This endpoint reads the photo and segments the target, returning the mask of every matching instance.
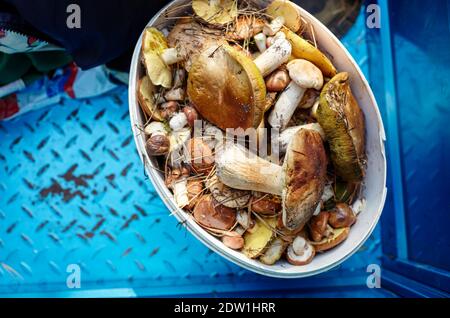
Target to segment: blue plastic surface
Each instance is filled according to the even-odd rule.
[[[83,101],[73,100],[0,124],[0,266],[0,296],[111,296],[228,295],[245,296],[251,295],[268,296],[351,296],[359,297],[394,296],[387,292],[369,289],[365,286],[367,277],[366,269],[369,264],[380,263],[380,233],[378,229],[359,253],[337,269],[319,276],[302,280],[284,281],[262,277],[239,268],[211,252],[184,230],[168,212],[146,178],[132,139],[128,114],[127,92],[124,86],[108,96]],[[343,40],[367,75],[368,61],[363,12],[356,24]],[[82,285],[80,290],[69,290],[66,285],[66,267],[71,264],[80,264]]]

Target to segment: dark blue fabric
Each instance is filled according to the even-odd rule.
[[[120,57],[120,61],[116,63],[119,68],[124,70],[128,68],[132,50],[141,32],[152,16],[160,10],[168,1],[164,0],[77,0],[41,0],[37,1],[21,0],[2,0],[14,7],[21,18],[34,28],[43,33],[56,43],[66,48],[80,67],[84,69],[110,62]],[[81,9],[81,29],[68,29],[67,24],[67,17],[71,14],[67,13],[67,7],[71,4],[78,4]]]

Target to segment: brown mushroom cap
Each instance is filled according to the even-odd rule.
[[[144,111],[146,115],[153,119],[158,121],[162,121],[163,119],[161,112],[158,109],[154,99],[154,95],[156,91],[156,88],[150,80],[148,76],[145,76],[138,81],[138,100],[142,110]]]
[[[223,44],[225,41],[220,30],[211,29],[194,21],[192,18],[181,18],[171,31],[168,36],[167,40],[170,47],[176,48],[184,60],[184,65],[187,71],[190,71],[191,65],[204,50],[211,46]]]
[[[318,132],[310,130],[302,129],[295,134],[288,148],[283,168],[284,172],[284,181],[285,187],[282,194],[283,204],[283,222],[286,228],[293,230],[303,228],[313,215],[322,197],[326,181],[327,167],[327,157],[321,136]]]
[[[328,222],[333,228],[338,229],[338,228],[351,227],[356,221],[356,216],[354,212],[349,205],[348,205],[344,203],[338,203],[335,208],[331,213],[330,211],[330,216]]]
[[[329,233],[328,228],[328,222],[330,215],[328,212],[322,212],[318,215],[313,217],[310,222],[310,235],[312,240],[316,242],[320,242],[325,236],[326,238]]]
[[[282,210],[281,200],[280,197],[268,194],[256,193],[254,196],[251,203],[251,208],[253,212],[264,215],[275,215]]]
[[[210,195],[206,195],[201,198],[194,209],[193,215],[196,221],[201,225],[205,227],[226,231],[231,229],[234,225],[236,221],[236,211],[218,204]]]
[[[329,250],[335,247],[343,242],[347,239],[350,232],[350,227],[345,227],[347,228],[337,229],[331,230],[331,235],[319,242],[313,242],[311,243],[314,247],[317,252],[321,252]]]
[[[257,128],[261,123],[265,109],[266,89],[264,79],[253,61],[237,50],[228,45],[223,45],[216,47],[211,47],[201,54],[192,65],[189,75],[187,91],[190,99],[202,117],[223,130],[230,128],[239,129]]]

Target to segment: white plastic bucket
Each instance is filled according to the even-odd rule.
[[[298,278],[312,276],[329,270],[343,262],[356,252],[370,236],[379,221],[385,202],[387,192],[386,185],[386,163],[384,143],[386,139],[383,124],[376,100],[368,83],[360,69],[350,54],[342,44],[324,25],[303,9],[298,7],[302,17],[313,25],[317,42],[321,50],[325,52],[339,71],[345,71],[349,73],[353,92],[365,115],[367,135],[367,171],[361,198],[366,200],[365,207],[358,217],[358,221],[353,227],[347,240],[336,248],[323,254],[317,255],[309,265],[297,267],[283,261],[270,267],[255,260],[249,259],[239,252],[230,249],[223,245],[221,241],[210,235],[204,230],[185,212],[177,207],[173,199],[173,195],[165,185],[163,175],[158,171],[158,167],[155,159],[148,156],[145,147],[145,137],[138,128],[144,121],[136,96],[138,79],[144,74],[144,70],[140,62],[141,38],[136,45],[131,65],[129,85],[129,108],[132,128],[137,148],[149,177],[159,195],[167,207],[179,221],[184,223],[188,230],[198,239],[211,249],[235,264],[252,271],[267,276],[283,278]],[[173,17],[180,16],[187,11],[189,0],[175,0],[165,7],[147,24],[161,29],[175,21],[164,17]],[[271,1],[254,1],[263,6]]]

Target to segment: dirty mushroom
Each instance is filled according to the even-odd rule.
[[[287,66],[290,77],[292,80],[289,85],[280,96],[275,106],[268,119],[271,126],[275,128],[285,129],[287,126],[295,111],[302,100],[307,89],[312,88],[319,90],[322,88],[324,81],[322,73],[315,65],[305,60],[298,59],[290,62]]]
[[[288,148],[283,166],[277,165],[258,157],[239,146],[226,144],[223,150],[219,152],[217,160],[217,175],[222,182],[232,188],[244,190],[250,190],[282,196],[283,222],[286,228],[293,230],[303,227],[310,219],[319,203],[323,193],[326,179],[327,167],[327,159],[322,139],[319,133],[314,131],[301,129],[294,135],[291,143]]]

